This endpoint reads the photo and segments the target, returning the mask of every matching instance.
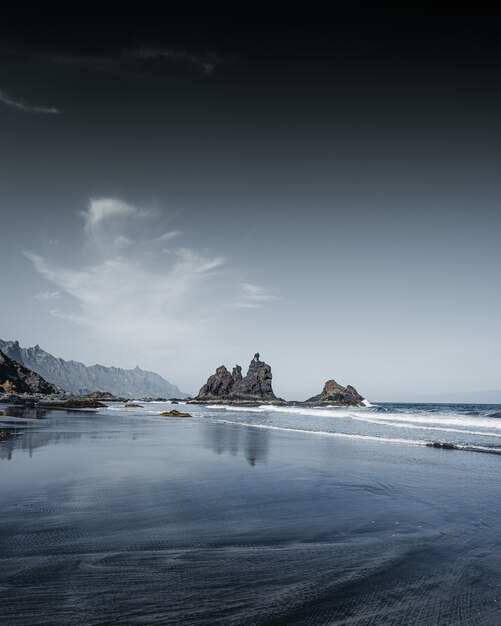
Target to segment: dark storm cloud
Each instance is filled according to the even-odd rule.
[[[13,97],[3,90],[0,90],[0,103],[11,108],[28,113],[41,114],[59,114],[60,110],[54,107],[46,107],[29,104],[17,98]]]

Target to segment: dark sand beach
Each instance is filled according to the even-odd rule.
[[[499,456],[459,450],[439,450],[403,441],[402,434],[393,441],[336,435],[351,417],[275,416],[267,413],[189,407],[195,417],[183,420],[157,417],[168,405],[147,404],[138,413],[113,408],[94,413],[10,409],[4,405],[0,419],[3,428],[15,433],[0,442],[0,598],[3,624],[426,624],[499,624],[501,620],[501,551]],[[274,419],[297,420],[281,427]],[[492,432],[481,425],[478,432]]]

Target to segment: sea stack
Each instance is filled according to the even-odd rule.
[[[246,376],[242,378],[242,368],[237,364],[231,374],[224,365],[218,367],[215,373],[209,377],[206,384],[202,386],[196,398],[190,402],[199,403],[271,403],[280,401],[275,395],[272,388],[272,378],[271,367],[260,359],[260,354],[256,353],[249,366]]]
[[[332,379],[326,382],[321,393],[313,397],[306,400],[304,404],[321,405],[333,404],[338,405],[361,405],[364,399],[353,386],[349,385],[344,387]]]

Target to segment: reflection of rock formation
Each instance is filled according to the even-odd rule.
[[[27,453],[31,456],[36,449],[51,444],[64,443],[82,438],[82,433],[72,432],[54,432],[37,430],[28,430],[25,428],[17,428],[14,435],[1,442],[0,449],[0,460],[11,460],[14,450],[23,451]],[[13,431],[12,427],[9,427],[9,431]]]
[[[269,451],[269,440],[270,434],[268,430],[254,427],[225,424],[219,424],[208,424],[206,427],[206,436],[209,448],[216,454],[220,455],[226,453],[236,456],[240,453],[244,454],[250,466],[254,466],[258,463],[263,463],[267,462]]]
[[[15,406],[11,406],[7,409],[0,410],[0,419],[3,417],[18,417],[26,419],[43,419],[47,414],[47,410],[34,407]],[[5,422],[3,419],[0,421]]]
[[[269,446],[269,431],[265,429],[249,427],[247,426],[245,434],[245,452],[247,460],[252,467],[258,462],[266,462],[268,456]]]
[[[45,418],[50,411],[40,410],[35,408],[17,407],[11,407],[0,410],[0,428],[8,432],[9,436],[0,441],[0,460],[10,460],[15,450],[27,452],[31,457],[35,449],[51,444],[65,442],[81,438],[83,433],[75,432],[56,432],[45,430],[41,430],[39,426],[30,427],[29,423],[18,421],[10,418],[22,418],[34,420]],[[56,424],[60,421],[55,417],[50,424]]]

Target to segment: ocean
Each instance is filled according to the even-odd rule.
[[[141,402],[143,408],[127,409],[117,404],[98,411],[47,411],[0,405],[0,428],[13,434],[0,441],[0,623],[5,624],[296,624],[405,625],[501,624],[501,500],[500,495],[501,405],[377,404],[361,408],[225,407]],[[182,419],[159,417],[160,412],[172,408],[189,411],[194,417]],[[449,444],[454,450],[429,447],[432,443]]]

